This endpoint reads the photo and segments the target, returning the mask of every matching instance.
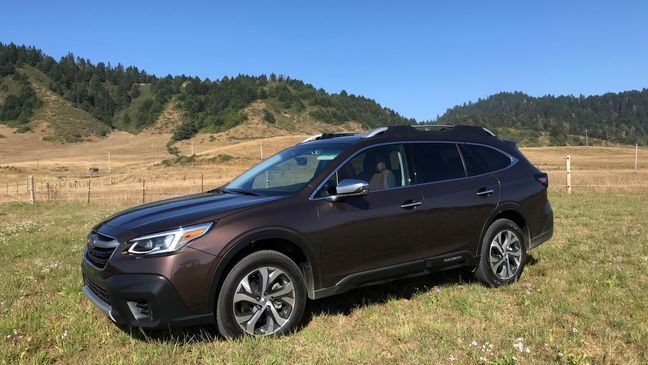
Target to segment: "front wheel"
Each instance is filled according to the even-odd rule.
[[[265,250],[250,254],[237,263],[228,274],[225,279],[218,297],[216,319],[220,334],[229,338],[245,335],[265,335],[276,336],[285,334],[295,329],[303,314],[306,300],[306,290],[303,277],[298,267],[290,258],[276,251]]]
[[[523,231],[513,222],[507,219],[498,219],[489,227],[484,237],[482,244],[480,261],[474,275],[481,282],[489,286],[494,287],[512,283],[519,279],[525,266],[527,255]]]

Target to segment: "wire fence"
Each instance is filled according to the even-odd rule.
[[[199,169],[171,173],[155,171],[140,168],[117,174],[112,173],[104,174],[97,173],[77,174],[69,172],[57,172],[39,176],[15,178],[0,180],[0,202],[46,202],[50,203],[63,202],[125,202],[137,204],[205,191],[221,186],[245,169],[245,165],[222,166],[209,166],[207,173]],[[618,192],[648,191],[648,152],[635,146],[633,153],[615,153],[611,150],[583,149],[575,150],[574,160],[571,155],[563,155],[530,149],[526,151],[541,170],[548,172],[551,190],[571,192],[620,191]]]
[[[85,203],[109,201],[114,202],[144,203],[179,196],[207,191],[222,185],[228,180],[221,177],[207,176],[203,173],[199,172],[192,175],[177,176],[167,179],[155,178],[151,176],[143,176],[137,177],[126,174],[122,176],[93,176],[82,178],[56,177],[31,177],[0,181],[0,202],[44,202],[48,203],[65,202],[80,202]]]

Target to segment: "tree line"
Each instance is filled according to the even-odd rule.
[[[165,105],[174,98],[183,113],[182,123],[174,130],[174,140],[188,139],[199,131],[218,132],[234,127],[247,119],[244,109],[255,100],[274,99],[280,107],[293,113],[307,113],[313,118],[325,123],[338,124],[354,120],[369,128],[383,125],[412,124],[415,120],[405,118],[389,108],[384,108],[371,99],[345,93],[331,94],[304,82],[283,76],[272,75],[225,77],[219,80],[202,79],[183,75],[159,77],[133,66],[125,67],[120,64],[114,66],[102,62],[94,63],[87,59],[76,57],[70,53],[57,60],[34,47],[0,43],[0,77],[19,74],[20,67],[24,65],[32,66],[44,73],[50,79],[49,88],[113,128],[131,131],[137,131],[151,125],[163,110]],[[144,85],[150,85],[150,94],[132,113],[122,113],[141,93]],[[13,99],[7,109],[16,109]],[[7,115],[13,116],[17,112],[13,111]],[[29,112],[24,117],[29,119]],[[5,100],[3,107],[9,103]]]
[[[521,92],[503,92],[481,99],[474,103],[467,103],[453,107],[433,122],[440,124],[464,124],[481,125],[491,128],[510,128],[549,132],[552,144],[564,144],[570,135],[584,136],[587,130],[588,136],[615,142],[630,144],[638,143],[644,145],[648,145],[648,88],[637,91],[629,91],[590,96],[551,96],[533,97]]]

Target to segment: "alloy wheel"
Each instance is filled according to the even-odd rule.
[[[522,256],[522,251],[521,242],[515,233],[509,230],[503,230],[495,235],[490,245],[489,255],[490,265],[493,272],[499,279],[507,280],[513,277],[517,272],[519,270]]]
[[[255,269],[245,275],[238,285],[233,298],[233,308],[236,321],[242,330],[249,335],[271,335],[284,327],[292,315],[295,302],[295,292],[293,284],[289,276],[283,271],[276,267],[264,266]]]

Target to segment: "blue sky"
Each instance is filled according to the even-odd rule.
[[[226,75],[272,73],[285,74],[333,92],[343,90],[372,98],[406,116],[427,120],[455,105],[501,91],[521,90],[535,96],[550,94],[596,94],[648,87],[648,1],[349,1],[180,1],[36,1],[22,0],[3,4],[0,16],[0,41],[34,45],[57,58],[68,52],[93,60],[137,66],[157,75],[184,74],[216,79]]]

